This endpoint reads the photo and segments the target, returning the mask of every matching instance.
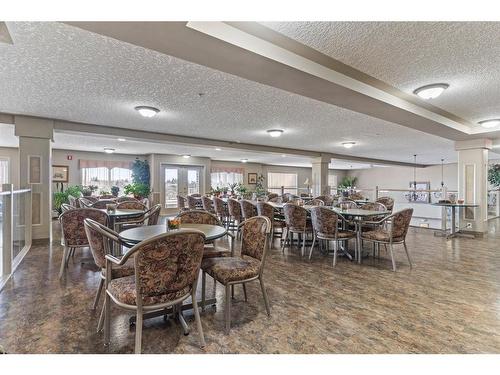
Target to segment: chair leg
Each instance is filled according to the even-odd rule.
[[[264,283],[262,276],[261,278],[260,276],[259,280],[263,296],[266,310],[267,311],[267,315],[270,316],[270,308],[267,294]]]
[[[287,228],[283,229],[286,230],[286,233],[283,240],[282,245],[282,253],[284,253],[287,240],[288,234],[288,230]]]
[[[95,310],[99,302],[100,297],[102,289],[103,289],[104,284],[104,280],[101,276],[98,288],[93,304],[92,310]]]
[[[302,235],[302,241],[301,256],[304,256],[305,254],[305,247],[306,239],[307,235],[306,237],[306,233],[305,231]]]
[[[394,245],[390,244],[389,247],[392,263],[394,273],[396,270],[396,264],[394,256],[393,246]]]
[[[137,309],[136,321],[136,325],[135,346],[135,354],[141,354],[142,335],[143,317],[142,309],[138,310]]]
[[[409,262],[410,268],[412,268],[412,261],[407,247],[406,242],[403,242],[403,245]]]
[[[97,333],[98,333],[102,330],[104,322],[105,312],[105,305],[104,302],[101,311],[97,328]]]
[[[109,345],[110,341],[110,333],[111,305],[111,299],[107,292],[105,290],[105,303],[104,310],[105,308],[104,329],[104,343],[106,346]]]
[[[311,260],[313,249],[315,245],[316,239],[316,234],[314,234],[313,239],[313,240],[310,250],[309,256],[309,260]]]
[[[225,333],[229,335],[231,322],[230,323],[231,315],[231,284],[230,286],[229,284],[225,286],[226,295],[225,308]]]
[[[200,340],[200,347],[203,348],[206,346],[203,330],[199,313],[198,303],[197,305],[196,300],[196,294],[195,289],[194,287],[192,293],[191,297],[193,302],[193,309],[195,317],[195,321],[197,326],[197,329]]]
[[[66,267],[66,257],[68,256],[69,252],[68,247],[65,246],[64,249],[62,258],[61,263],[60,271],[59,276],[59,278],[62,278],[63,275]]]
[[[338,241],[335,241],[334,244],[334,248],[333,263],[333,267],[337,266],[336,265],[337,256],[338,246],[339,246]]]
[[[243,288],[245,302],[247,302],[248,301],[247,296],[246,284],[244,283],[242,284]]]
[[[202,310],[203,312],[205,309],[205,303],[206,299],[205,295],[206,289],[206,274],[203,270],[202,272],[202,300],[201,304]],[[196,299],[192,299],[193,305],[196,304]]]
[[[231,285],[231,298],[234,299],[234,285]]]

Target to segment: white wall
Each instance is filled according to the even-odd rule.
[[[9,171],[10,179],[9,183],[12,183],[14,186],[14,190],[19,188],[20,179],[19,156],[19,152],[18,148],[0,147],[0,157],[9,159]]]

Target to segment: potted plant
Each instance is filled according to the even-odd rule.
[[[496,188],[500,188],[500,164],[494,164],[490,166],[488,170],[488,180],[492,187]]]
[[[54,210],[55,210],[60,214],[62,213],[61,206],[61,205],[65,203],[69,203],[69,199],[68,198],[70,195],[76,197],[74,198],[79,198],[81,195],[82,191],[82,187],[77,185],[78,186],[72,186],[68,187],[65,191],[54,192],[53,197],[53,204]]]
[[[112,186],[111,189],[111,193],[114,197],[118,197],[118,196],[120,189],[118,186]]]
[[[126,185],[124,188],[124,192],[127,196],[128,195],[132,194],[136,199],[141,200],[141,199],[149,197],[149,196],[151,192],[149,185],[142,183],[133,183]]]
[[[235,191],[238,185],[238,183],[231,183],[229,184],[228,185],[229,189],[232,196],[236,195],[235,194]]]
[[[347,197],[354,192],[355,186],[357,182],[357,177],[351,176],[346,176],[340,181],[342,182],[338,185],[338,189],[342,191],[342,196]]]
[[[92,196],[92,195],[98,188],[98,186],[94,185],[89,185],[87,186],[83,186],[81,191],[84,197],[85,196]]]

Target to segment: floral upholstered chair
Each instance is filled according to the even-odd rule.
[[[198,209],[198,203],[200,200],[196,197],[192,195],[189,195],[186,197],[187,201],[188,209],[190,210],[194,210]]]
[[[79,199],[71,195],[69,195],[68,198],[69,205],[70,205],[75,208],[80,208]]]
[[[138,201],[123,201],[119,203],[118,203],[116,207],[118,209],[128,209],[141,210],[145,211],[147,210],[147,206],[142,203]]]
[[[137,317],[136,323],[135,354],[141,354],[143,317],[144,312],[176,307],[174,310],[186,333],[187,325],[180,310],[183,301],[191,297],[193,304],[193,308],[201,347],[205,347],[205,342],[196,299],[196,292],[197,280],[203,255],[205,236],[201,231],[191,230],[182,230],[174,232],[166,233],[141,242],[133,247],[123,257],[119,258],[106,254],[106,291],[104,328],[106,345],[110,340],[111,316],[111,302],[123,309],[135,312]],[[113,268],[117,266],[122,267],[133,258],[134,265],[134,276],[113,278]]]
[[[202,205],[204,210],[211,213],[215,213],[215,212],[212,199],[208,198],[210,197],[202,196],[201,199]]]
[[[157,225],[158,223],[161,210],[161,205],[157,204],[144,212],[144,214],[138,218],[121,221],[118,222],[120,231],[140,226],[147,225]]]
[[[114,195],[108,194],[103,194],[99,196],[99,200],[101,200],[114,199],[115,197]]]
[[[277,198],[280,196],[276,193],[269,193],[267,196],[267,201],[271,201],[269,200]]]
[[[388,211],[392,212],[394,205],[394,199],[390,197],[380,197],[375,201],[384,205]]]
[[[62,203],[60,207],[61,208],[61,212],[63,212],[77,208],[71,205],[66,203]]]
[[[377,246],[381,244],[387,246],[388,244],[392,262],[393,271],[396,271],[396,265],[393,248],[393,244],[403,244],[411,269],[412,265],[411,259],[405,240],[411,220],[413,212],[413,208],[407,208],[384,218],[378,222],[379,226],[377,229],[370,231],[362,232],[361,237],[362,241],[367,241],[375,243]],[[388,229],[383,229],[383,223],[388,222]]]
[[[136,198],[127,196],[120,196],[122,197],[118,197],[115,201],[117,204],[123,202],[130,201],[134,201],[138,202],[138,200]]]
[[[242,221],[242,215],[240,202],[239,202],[235,199],[230,198],[227,203],[228,207],[228,213],[230,218],[230,222],[229,226],[232,230],[237,229],[240,227],[238,226]],[[237,234],[239,234],[239,231],[237,231]]]
[[[307,205],[314,206],[324,206],[325,204],[325,202],[323,200],[316,198],[313,199],[307,202]]]
[[[241,211],[243,218],[243,220],[247,220],[247,219],[252,217],[257,216],[257,209],[255,205],[249,200],[244,199],[240,201]]]
[[[224,201],[218,197],[214,197],[213,200],[214,209],[217,216],[226,227],[228,227],[229,219],[229,215],[228,208]]]
[[[340,201],[334,205],[336,206],[334,207],[342,207],[342,206],[348,209],[354,209],[359,208],[359,207],[355,201],[349,200],[343,199],[345,200]]]
[[[252,281],[259,280],[267,313],[270,317],[270,309],[263,278],[264,267],[268,245],[267,242],[271,227],[271,222],[267,217],[261,216],[256,216],[246,220],[241,224],[242,228],[242,239],[241,256],[224,257],[204,259],[202,263],[203,276],[202,277],[202,289],[205,290],[204,286],[205,282],[205,275],[208,274],[221,284],[225,286],[225,332],[229,334],[231,323],[231,298],[234,293],[234,285],[242,283],[246,301],[247,299],[246,286],[245,284]],[[204,307],[205,301],[205,296],[203,292],[202,297],[202,307]]]
[[[177,195],[177,204],[179,211],[184,211],[188,209],[186,206],[187,200],[186,198],[179,195]]]
[[[114,204],[116,203],[112,200],[99,200],[95,202],[91,205],[91,208],[100,209],[106,209],[107,205],[110,204]]]
[[[61,279],[67,267],[70,256],[74,253],[75,249],[79,249],[89,247],[89,244],[84,225],[84,220],[89,218],[105,226],[108,226],[108,215],[104,212],[100,210],[91,208],[79,208],[66,211],[61,214],[59,218],[62,230],[62,244],[64,247],[59,276]]]
[[[128,244],[120,239],[119,234],[105,226],[91,219],[85,219],[84,224],[85,230],[94,261],[101,271],[101,275],[100,281],[93,305],[93,311],[97,307],[104,284],[106,271],[106,263],[105,256],[110,253],[114,243],[121,248],[123,246],[128,248],[132,246]],[[113,269],[113,278],[129,276],[134,274],[133,262],[131,261],[121,266]],[[101,329],[101,327],[104,316],[101,312],[101,317],[99,322],[98,331]]]
[[[304,256],[305,252],[305,246],[307,234],[313,233],[313,231],[311,223],[308,219],[308,212],[305,208],[295,204],[291,203],[287,203],[283,206],[283,210],[285,218],[287,237],[283,242],[282,249],[283,254],[287,243],[291,244],[293,238],[293,234],[295,233],[302,237],[302,246],[301,255]]]
[[[278,238],[282,239],[283,235],[284,229],[286,225],[284,221],[278,219],[274,208],[271,204],[264,202],[257,202],[257,211],[259,216],[264,216],[270,219],[271,225],[270,235],[269,239],[270,243],[270,247],[273,248],[274,242],[274,238]]]
[[[325,206],[329,206],[333,205],[333,200],[334,202],[333,196],[329,195],[322,195],[314,198],[314,199],[318,199],[322,201],[324,201],[323,202]]]
[[[97,202],[97,200],[95,201],[88,199],[91,197],[82,197],[78,198],[78,203],[80,208],[91,208],[93,204],[93,203]]]
[[[328,208],[318,206],[310,209],[312,224],[314,231],[314,236],[308,259],[311,259],[312,253],[317,239],[321,241],[324,240],[328,245],[328,241],[334,241],[334,247],[333,266],[335,266],[337,258],[338,248],[341,242],[346,242],[350,239],[356,239],[356,232],[347,230],[339,230],[339,220],[343,220],[343,217]],[[355,253],[357,253],[357,241],[355,241]]]

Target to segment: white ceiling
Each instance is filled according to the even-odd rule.
[[[432,104],[465,119],[478,126],[477,122],[485,119],[500,118],[500,92],[498,88],[500,80],[500,22],[270,22],[263,24],[289,37],[398,88],[404,92],[411,93],[417,88],[427,84],[443,82],[451,85],[439,98],[431,100]]]
[[[419,154],[419,163],[438,163],[441,158],[456,160],[452,141],[401,126],[250,81],[149,50],[59,23],[17,23],[7,23],[14,45],[0,44],[0,92],[9,94],[0,96],[0,112],[27,114],[134,129],[318,151],[408,162],[412,162],[412,154]],[[160,115],[152,119],[143,119],[132,109],[138,105],[152,105],[161,109]],[[270,138],[264,130],[278,127],[287,130],[281,138]],[[348,151],[341,146],[342,141],[356,141],[357,145]]]

